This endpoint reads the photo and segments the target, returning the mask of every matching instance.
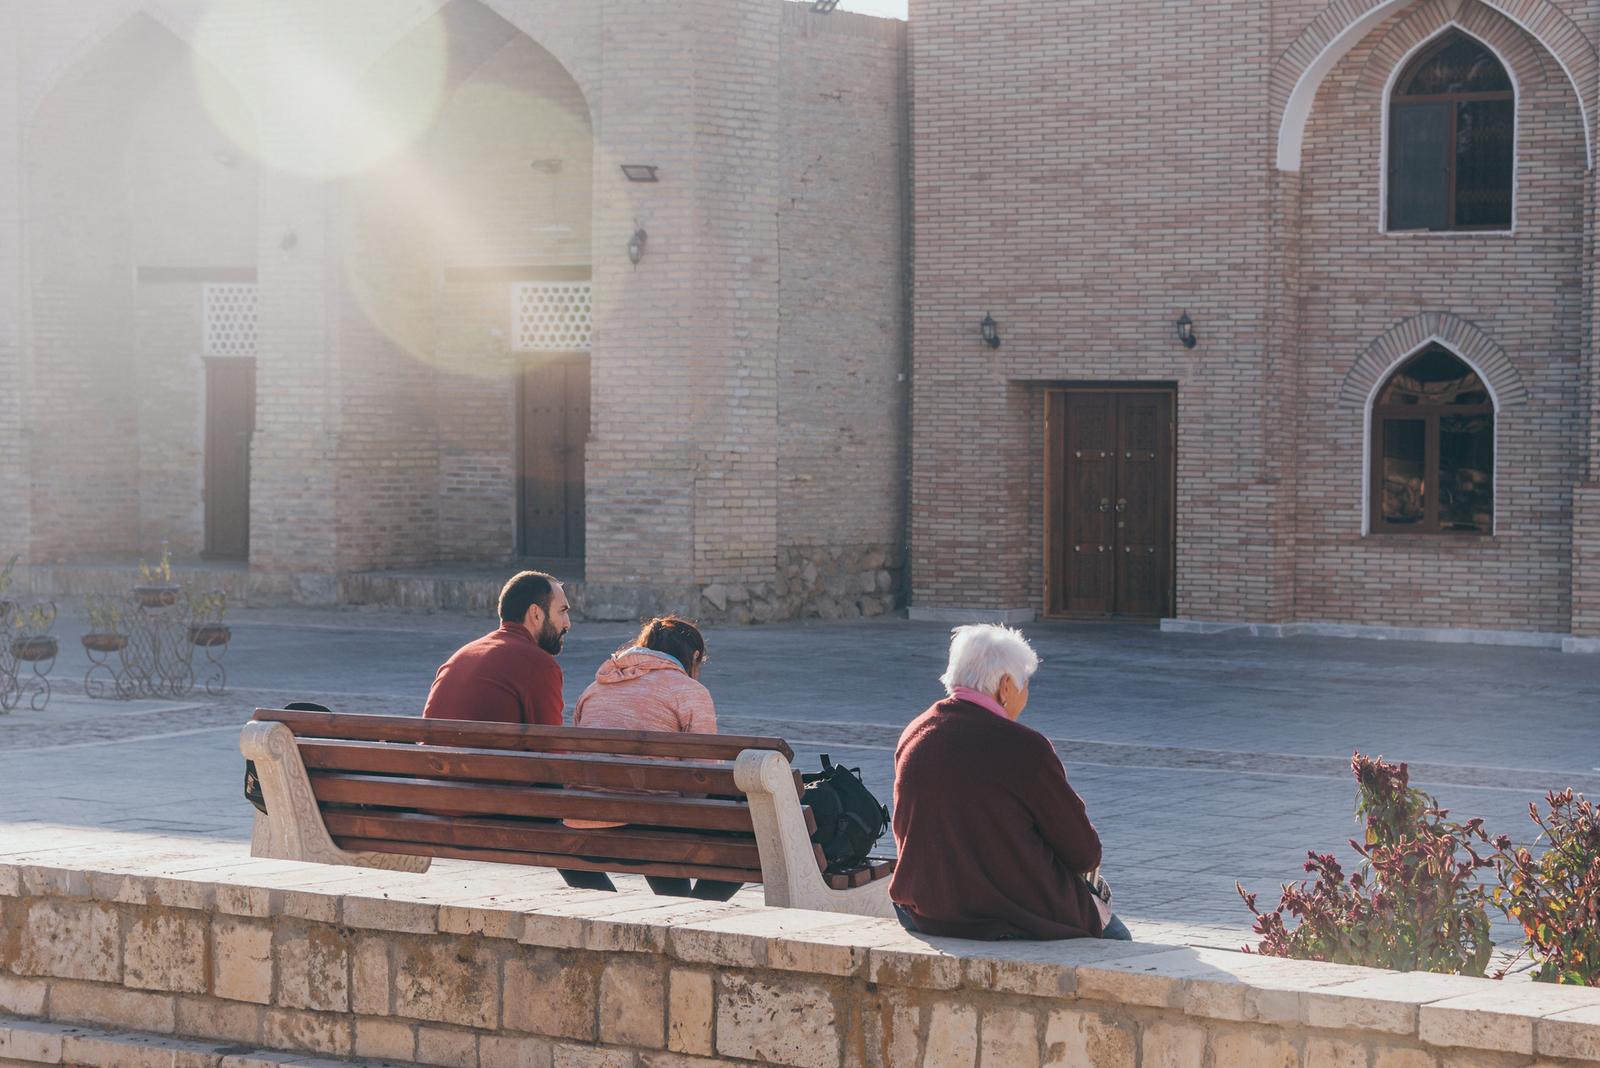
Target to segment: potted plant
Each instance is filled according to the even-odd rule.
[[[122,605],[117,599],[108,596],[88,595],[85,600],[90,629],[90,633],[83,635],[81,639],[83,646],[91,651],[105,653],[117,652],[126,647],[129,638],[122,631],[124,616]]]
[[[13,623],[21,633],[12,639],[10,648],[13,656],[20,661],[33,662],[53,660],[59,651],[56,638],[47,633],[54,620],[55,613],[53,608],[43,605],[32,605],[13,616]]]
[[[14,554],[0,571],[0,622],[6,620],[10,615],[14,603],[5,597],[6,592],[13,582],[13,575],[15,566],[21,554]]]
[[[194,646],[209,647],[227,645],[231,639],[231,628],[222,622],[226,610],[227,596],[221,589],[200,593],[190,590],[187,594],[190,621],[188,629],[189,640]]]
[[[149,608],[170,606],[177,603],[180,587],[173,582],[170,555],[167,544],[163,542],[161,559],[157,565],[151,566],[141,561],[139,565],[139,581],[134,588],[135,596],[141,606]]]

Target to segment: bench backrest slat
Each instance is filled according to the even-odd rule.
[[[256,709],[254,720],[285,723],[299,739],[317,738],[421,743],[472,748],[571,753],[583,752],[707,760],[734,760],[741,751],[752,749],[778,751],[792,762],[794,752],[782,739],[766,737],[590,729],[394,716]]]
[[[410,777],[683,792],[704,794],[739,795],[730,764],[639,758],[553,754],[337,740],[308,739],[299,742],[299,751],[307,769],[405,775]]]
[[[512,786],[338,772],[308,771],[313,791],[321,804],[365,805],[447,813],[556,819],[569,818],[602,821],[616,821],[642,825],[753,833],[753,823],[745,801],[727,801],[655,795],[632,795],[518,785]]]
[[[368,810],[329,809],[324,812],[325,825],[334,837],[407,842],[547,855],[582,856],[620,862],[661,862],[760,871],[759,849],[753,837],[728,836],[712,838],[701,834],[625,827],[581,830],[566,828],[560,823],[485,818],[447,817]]]

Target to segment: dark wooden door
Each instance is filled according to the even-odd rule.
[[[584,354],[537,359],[525,366],[521,382],[520,423],[520,550],[524,556],[575,559],[584,556],[585,507],[584,466],[590,419],[590,358]]]
[[[255,360],[251,358],[206,358],[205,456],[204,470],[205,555],[212,559],[248,559],[250,499],[250,448],[255,418]]]
[[[1047,610],[1053,615],[1156,619],[1171,615],[1173,600],[1174,396],[1169,390],[1057,390],[1048,395]]]

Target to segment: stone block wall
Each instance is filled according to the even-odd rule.
[[[491,869],[474,868],[472,877],[351,872],[325,891],[328,869],[235,858],[212,875],[148,857],[109,857],[89,868],[74,867],[55,844],[55,858],[0,864],[0,998],[0,1025],[0,1054],[36,1064],[26,1056],[27,1020],[136,1031],[186,1042],[212,1040],[236,1055],[265,1050],[460,1068],[691,1068],[758,1063],[807,1068],[898,1068],[913,1064],[1038,1068],[1224,1068],[1573,1068],[1600,1063],[1600,991],[1266,959],[1229,951],[1134,943],[979,943],[913,937],[892,921],[688,901],[619,898],[554,888],[532,898],[526,871],[520,895]]]

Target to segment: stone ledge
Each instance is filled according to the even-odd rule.
[[[1279,639],[1304,636],[1452,644],[1468,644],[1563,650],[1570,652],[1589,651],[1579,647],[1584,640],[1552,632],[1520,631],[1462,628],[1436,628],[1313,622],[1274,623],[1217,621],[1167,617],[1159,622],[1162,633],[1198,635],[1229,635]]]
[[[859,1060],[861,1049],[915,1049],[932,1060],[970,1048],[1033,1051],[1017,1063],[1044,1067],[1058,1046],[1091,1041],[1146,1051],[1144,1064],[1207,1049],[1215,1064],[1322,1066],[1325,1050],[1342,1043],[1381,1063],[1434,1064],[1465,1049],[1502,1056],[1495,1064],[1600,1065],[1600,991],[1432,975],[1412,975],[1270,958],[1205,946],[1087,941],[978,943],[910,935],[891,921],[810,912],[569,890],[541,870],[445,863],[423,875],[258,860],[133,836],[74,845],[43,829],[7,835],[0,875],[0,1012],[76,1026],[158,1030],[181,1042],[220,1041],[327,1056],[379,1056],[416,1064],[523,1065],[527,1049],[544,1068],[562,1044],[622,1065],[772,1062],[803,1068],[910,1062]]]

